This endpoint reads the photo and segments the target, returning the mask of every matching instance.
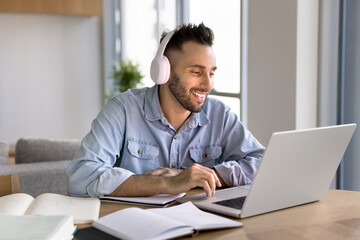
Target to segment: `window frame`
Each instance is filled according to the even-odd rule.
[[[126,42],[122,40],[121,36],[126,30],[126,24],[122,16],[122,12],[124,1],[118,0],[112,0],[110,1],[103,1],[103,24],[104,54],[104,82],[103,86],[105,95],[108,89],[112,87],[112,82],[107,73],[111,71],[112,66],[114,62],[118,62],[124,59],[126,54],[125,49]],[[245,126],[247,126],[247,56],[248,12],[248,0],[241,0],[241,14],[240,45],[240,80],[239,78],[240,92],[235,93],[220,91],[213,89],[209,95],[239,99],[240,103],[240,119]],[[190,22],[190,0],[176,0],[176,25]],[[160,41],[161,34],[164,29],[162,29],[160,21],[161,17],[160,5],[162,0],[155,0],[157,14],[156,27],[158,42]]]

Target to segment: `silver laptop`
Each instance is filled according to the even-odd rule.
[[[221,190],[217,190],[213,196],[208,198],[205,193],[188,196],[176,200],[181,203],[188,201],[192,201],[195,205],[202,209],[238,218],[243,218],[311,202],[324,199],[341,160],[356,127],[356,123],[343,125],[309,129],[279,132],[273,133],[264,154],[252,185],[234,187]],[[237,202],[232,207],[228,206],[229,202],[232,203]]]

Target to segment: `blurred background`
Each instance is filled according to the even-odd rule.
[[[181,23],[203,23],[213,29],[215,36],[214,50],[217,57],[217,67],[215,86],[211,96],[223,100],[261,142],[266,146],[272,132],[326,126],[360,121],[359,91],[360,31],[360,3],[355,0],[226,0],[46,0],[0,0],[0,139],[14,145],[20,137],[67,138],[81,139],[89,130],[91,123],[106,101],[106,95],[114,89],[113,66],[121,61],[131,61],[136,64],[143,77],[138,87],[149,87],[153,85],[149,73],[150,63],[156,52],[161,33]],[[357,128],[332,187],[354,190],[360,190],[360,151],[360,134]]]

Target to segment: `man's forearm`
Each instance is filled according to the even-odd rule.
[[[147,175],[133,175],[125,181],[110,194],[110,196],[120,196],[124,197],[141,196],[150,196],[160,194],[167,193],[166,189],[167,189],[166,185],[167,183],[166,179],[163,177]]]

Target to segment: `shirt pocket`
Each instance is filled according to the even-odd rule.
[[[222,149],[221,146],[204,146],[206,147],[202,147],[189,149],[190,154],[190,158],[195,162],[204,166],[211,167],[215,165],[216,160],[220,157],[222,153]]]
[[[157,146],[142,142],[131,139],[127,139],[127,143],[123,152],[120,168],[124,168],[137,174],[142,174],[150,170],[160,167],[159,156],[159,149]]]
[[[152,159],[158,157],[159,153],[159,150],[157,146],[155,146],[148,144],[138,142],[129,139],[128,141],[128,145],[127,147],[130,154],[134,157],[141,159]]]

